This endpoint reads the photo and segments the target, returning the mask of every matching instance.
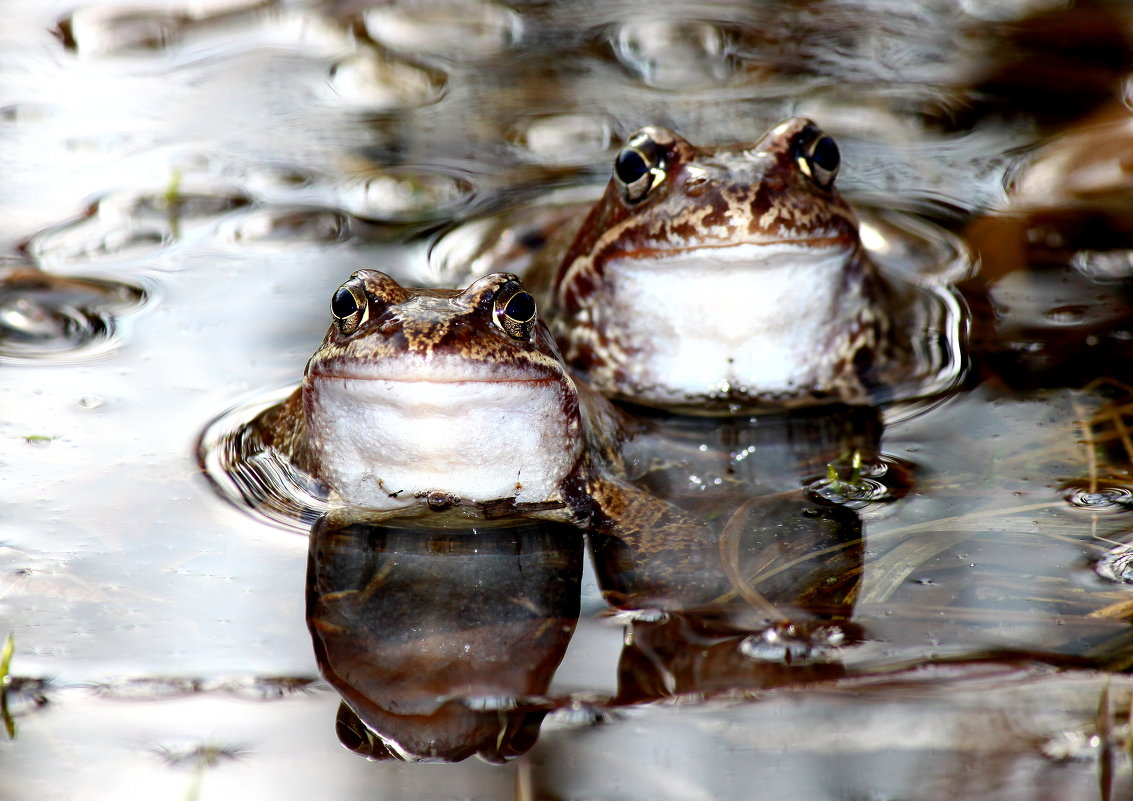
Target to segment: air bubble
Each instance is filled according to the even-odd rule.
[[[394,168],[360,175],[339,188],[338,205],[358,218],[374,221],[395,222],[408,222],[430,220],[445,216],[471,200],[474,193],[473,184],[461,177],[435,172],[416,171],[408,169]]]
[[[728,43],[723,33],[717,26],[705,21],[645,19],[641,21],[624,23],[617,29],[613,44],[614,52],[621,63],[652,87],[674,90],[698,88],[721,81],[731,73],[734,65],[730,56]]]
[[[256,212],[240,220],[229,229],[226,234],[233,242],[248,243],[257,242],[261,243],[312,244],[331,244],[343,241],[348,237],[350,224],[348,216],[338,212],[319,209],[272,208]]]
[[[614,137],[614,126],[610,120],[600,115],[580,114],[561,114],[535,119],[515,135],[516,142],[539,162],[551,165],[588,165],[603,158],[609,150]]]
[[[385,113],[414,109],[434,103],[443,97],[446,81],[442,73],[396,59],[374,49],[361,51],[339,62],[332,68],[330,87],[337,98],[351,107],[373,113]]]
[[[367,33],[376,41],[392,49],[455,60],[471,60],[487,57],[511,48],[520,40],[523,28],[522,21],[516,12],[504,6],[480,0],[463,0],[456,2],[441,0],[413,0],[413,2],[396,2],[368,10],[364,17]]]

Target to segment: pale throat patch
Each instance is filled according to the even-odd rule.
[[[418,495],[439,490],[473,502],[513,497],[520,503],[557,500],[562,480],[574,466],[581,447],[578,429],[569,429],[562,407],[564,390],[559,380],[464,381],[408,381],[314,376],[305,389],[309,404],[309,435],[318,453],[323,479],[344,503],[370,509],[396,509],[420,502]]]
[[[795,393],[828,381],[839,357],[838,346],[848,338],[864,301],[859,287],[847,287],[844,278],[851,252],[842,247],[820,248],[790,244],[742,245],[681,253],[653,260],[627,259],[606,264],[606,278],[612,285],[607,309],[594,312],[609,320],[608,330],[621,332],[616,336],[624,351],[634,351],[618,365],[636,387],[651,388],[654,401],[676,401],[738,389],[750,393]]]

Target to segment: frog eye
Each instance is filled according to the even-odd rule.
[[[824,190],[829,190],[832,186],[840,165],[840,151],[834,139],[812,126],[807,126],[799,140],[796,152],[796,160],[801,171],[810,178],[815,185]]]
[[[537,318],[537,307],[534,297],[525,290],[505,287],[496,297],[494,303],[494,320],[511,337],[518,340],[528,340]]]
[[[632,204],[641,201],[656,187],[664,181],[666,176],[666,167],[663,149],[645,132],[633,135],[617,154],[614,164],[614,177],[626,201]]]
[[[368,317],[369,302],[360,279],[353,277],[337,289],[331,300],[331,311],[341,334],[348,335],[357,330]]]

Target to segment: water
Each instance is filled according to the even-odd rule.
[[[1133,243],[1125,168],[1132,19],[1122,6],[1050,2],[932,3],[634,4],[271,2],[13,3],[0,13],[0,636],[15,635],[0,737],[0,798],[829,798],[1118,799],[1130,795],[1130,578],[1133,387],[1128,275]],[[436,282],[480,249],[489,222],[593,196],[622,137],[643,123],[665,124],[697,143],[748,141],[795,112],[813,117],[838,139],[846,165],[837,182],[865,215],[867,244],[889,270],[910,269],[936,287],[958,281],[972,313],[968,379],[942,400],[891,407],[864,440],[835,421],[677,422],[636,443],[635,479],[709,511],[721,536],[691,569],[660,556],[642,569],[655,590],[715,593],[692,609],[640,607],[620,543],[595,540],[593,560],[564,532],[501,528],[470,549],[467,534],[323,526],[310,538],[295,515],[318,505],[242,507],[248,484],[217,487],[218,439],[293,386],[326,327],[330,294],[354,268],[377,267],[409,281]],[[329,645],[355,647],[356,673],[371,683],[370,730],[341,706]],[[435,727],[389,725],[396,706],[438,715]],[[477,752],[488,758],[436,765],[353,754],[449,759]],[[376,575],[394,578],[399,591],[365,596]],[[422,648],[458,648],[445,671]],[[370,629],[350,636],[342,617],[353,609]],[[955,253],[961,240],[979,257],[978,272]],[[376,628],[365,604],[387,604]],[[656,455],[681,456],[659,471]]]

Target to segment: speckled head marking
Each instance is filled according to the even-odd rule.
[[[333,321],[321,346],[308,362],[306,375],[330,377],[368,377],[392,380],[521,380],[565,378],[565,373],[556,346],[539,318],[534,300],[516,276],[502,272],[485,276],[464,290],[404,288],[387,275],[375,270],[358,270],[333,294],[331,305]]]
[[[877,348],[858,339],[876,337],[870,307],[874,274],[861,246],[856,216],[833,186],[841,161],[836,143],[807,118],[792,118],[776,126],[754,145],[699,148],[666,128],[644,127],[629,138],[615,159],[611,181],[562,261],[553,284],[554,322],[568,362],[605,392],[659,405],[695,404],[706,400],[776,402],[785,399],[843,399],[861,392],[859,377],[846,372],[860,347]]]
[[[625,258],[639,259],[713,247],[730,247],[743,243],[768,245],[784,243],[855,248],[859,243],[857,218],[833,185],[841,161],[836,143],[809,119],[799,117],[779,124],[753,145],[698,148],[670,130],[648,126],[632,134],[616,158],[611,180],[563,261],[556,279],[563,311],[572,312],[591,283],[600,280],[608,262]]]
[[[333,322],[319,350],[308,363],[301,392],[302,442],[294,449],[301,462],[347,504],[374,509],[396,509],[434,497],[477,502],[513,498],[520,504],[560,501],[564,484],[576,469],[583,447],[578,395],[531,296],[514,275],[499,272],[480,279],[464,290],[406,289],[381,271],[359,270],[334,293],[331,304]]]

